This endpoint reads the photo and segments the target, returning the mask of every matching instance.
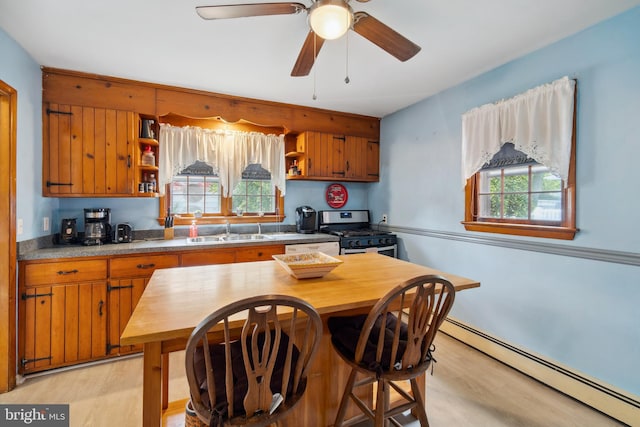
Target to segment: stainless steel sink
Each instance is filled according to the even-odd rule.
[[[267,235],[261,234],[231,234],[227,235],[218,235],[220,241],[237,241],[256,240],[260,240],[271,239],[271,237]]]
[[[218,235],[212,235],[193,237],[188,237],[186,240],[188,244],[208,243],[223,242],[240,241],[261,240],[265,240],[272,239],[272,237],[264,234],[222,234]]]
[[[208,236],[189,237],[186,239],[187,243],[191,244],[202,243],[207,243],[218,242],[222,240],[217,236],[210,235]]]

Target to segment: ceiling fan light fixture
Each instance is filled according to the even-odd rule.
[[[311,6],[309,13],[309,22],[312,29],[318,36],[326,40],[331,40],[336,39],[344,35],[352,25],[353,19],[353,12],[347,3],[343,0],[319,0]]]

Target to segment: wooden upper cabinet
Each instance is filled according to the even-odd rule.
[[[302,174],[294,179],[329,180],[336,180],[367,182],[374,182],[379,180],[379,144],[364,137],[329,134],[318,132],[304,132],[299,135],[297,140],[295,157],[298,161],[298,166]]]
[[[45,103],[43,110],[43,195],[57,197],[99,197],[130,196],[134,195],[134,184],[133,159],[138,123],[136,114],[128,111],[51,103]]]
[[[373,181],[379,181],[380,155],[380,145],[379,141],[368,140],[367,143],[366,168],[366,173],[368,180]]]

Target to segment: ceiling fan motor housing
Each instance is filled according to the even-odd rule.
[[[353,21],[353,11],[346,1],[342,0],[317,0],[309,9],[309,22],[311,27],[316,34],[326,40],[334,40],[344,35],[352,25]]]

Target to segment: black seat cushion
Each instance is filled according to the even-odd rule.
[[[381,369],[386,371],[390,369],[391,347],[398,318],[392,314],[388,314],[384,326],[380,316],[375,323],[364,351],[363,359],[361,365],[372,371],[377,371]],[[354,360],[356,347],[367,315],[355,315],[357,316],[335,317],[328,318],[328,327],[331,334],[332,342],[337,351],[350,360]],[[408,332],[406,323],[401,322],[400,329],[400,340],[397,354],[393,366],[400,362],[406,348]],[[379,364],[376,360],[376,348],[381,327],[384,327],[384,347],[382,357]]]
[[[243,402],[248,389],[248,383],[243,358],[241,342],[238,340],[231,343],[231,360],[234,389],[233,401],[234,407],[234,415],[245,414]],[[222,402],[227,402],[225,379],[226,364],[224,344],[216,344],[209,347],[214,367],[215,391],[217,406]],[[270,385],[273,393],[280,393],[282,389],[282,376],[285,364],[289,338],[287,334],[282,332],[279,349],[276,358],[276,362]],[[210,410],[211,406],[209,400],[203,347],[197,347],[194,356],[195,374],[199,385],[202,403]],[[300,353],[294,344],[292,355],[292,366],[289,383],[287,390],[287,395],[292,394],[294,368]],[[264,332],[258,335],[258,348],[262,348],[264,341]],[[250,336],[247,340],[250,349]],[[225,411],[227,405],[222,405]]]

